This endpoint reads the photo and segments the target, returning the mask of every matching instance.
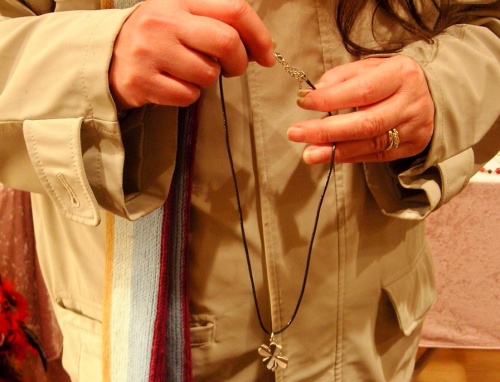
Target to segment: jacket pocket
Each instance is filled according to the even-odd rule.
[[[197,315],[191,315],[190,333],[191,343],[191,347],[199,347],[213,343],[215,340],[215,316],[206,314],[201,314]]]
[[[435,276],[431,256],[427,247],[422,252],[414,265],[409,272],[397,279],[383,286],[383,290],[387,293],[397,315],[400,328],[403,333],[408,336],[421,324],[426,314],[432,307],[436,299]]]
[[[63,353],[62,360],[63,366],[70,376],[73,382],[98,382],[102,381],[102,326],[101,322],[91,317],[84,314],[86,310],[81,308],[87,304],[74,298],[56,297],[55,311],[63,334]],[[96,308],[92,307],[88,310],[93,310]]]

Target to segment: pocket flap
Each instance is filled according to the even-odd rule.
[[[406,336],[410,335],[413,331],[421,322],[434,303],[436,298],[436,292],[433,266],[431,257],[427,249],[421,255],[412,269],[400,278],[384,286],[383,289],[388,295],[396,312],[401,330]]]
[[[198,315],[191,315],[190,331],[191,347],[197,347],[207,345],[215,341],[215,317],[211,315],[205,314]]]

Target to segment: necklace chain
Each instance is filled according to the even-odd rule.
[[[311,88],[315,89],[314,85],[310,82],[306,75],[304,71],[302,71],[291,65],[287,62],[281,54],[276,52],[275,55],[276,61],[281,64],[284,68],[285,72],[295,79],[299,82],[299,89],[301,86],[303,81],[305,81]]]
[[[323,202],[330,180],[332,173],[334,176],[334,167],[335,143],[332,143],[332,153],[327,174],[317,207],[311,236],[308,248],[307,258],[300,292],[293,312],[288,322],[277,330],[267,329],[263,321],[259,306],[253,273],[243,220],[243,216],[238,185],[229,139],[229,129],[222,80],[222,75],[219,78],[219,87],[225,138],[226,149],[231,171],[237,206],[241,234],[251,285],[256,312],[261,329],[272,338],[275,334],[279,334],[285,331],[293,322],[299,310],[306,288],[314,241],[317,229]],[[288,64],[280,54],[276,53],[275,55],[278,62],[284,66],[286,72],[301,83],[304,81],[314,89],[314,85],[307,79],[305,73]]]

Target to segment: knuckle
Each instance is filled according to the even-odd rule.
[[[198,85],[204,88],[208,87],[212,85],[217,81],[220,74],[221,70],[220,66],[214,62],[214,63],[206,66],[206,68],[200,77],[200,79]]]
[[[401,56],[398,63],[397,72],[401,73],[401,77],[403,77],[408,82],[412,83],[416,81],[425,81],[425,76],[423,72],[419,63],[414,60],[410,58],[405,56]]]
[[[413,64],[407,66],[406,69],[406,75],[407,77],[418,78],[424,78],[424,76],[420,67],[416,62],[411,63]]]
[[[361,135],[367,137],[375,137],[381,135],[383,131],[384,122],[382,117],[375,114],[370,113],[365,116],[362,121],[359,127]]]
[[[330,142],[330,139],[329,134],[327,129],[323,128],[317,128],[315,131],[314,136],[315,142],[318,143],[323,143]]]
[[[179,95],[177,99],[178,106],[183,107],[189,106],[191,104],[195,102],[199,97],[201,92],[199,88],[193,87],[192,88],[186,89],[186,91],[180,94]]]
[[[420,66],[417,62],[412,59],[405,57],[401,64],[401,70],[402,70],[408,75],[419,75],[421,74],[421,70]]]
[[[222,28],[217,35],[217,40],[216,44],[218,48],[222,55],[227,55],[232,53],[240,43],[240,37],[236,30],[232,28]]]
[[[373,152],[377,153],[377,155],[378,155],[385,151],[386,148],[388,144],[388,138],[384,135],[380,135],[373,138],[372,143],[373,147],[372,148]]]
[[[333,132],[330,126],[323,120],[318,120],[311,128],[311,134],[313,143],[327,143],[332,142],[334,138],[333,136]]]
[[[149,45],[140,40],[135,40],[130,46],[130,53],[132,57],[135,57],[141,59],[151,59],[149,58],[153,56],[152,55]]]
[[[141,12],[135,12],[133,13],[135,25],[138,31],[142,31],[146,33],[151,30],[162,29],[175,22],[177,20],[174,18],[166,18],[162,17],[162,13],[158,12],[152,12],[149,8],[147,11]],[[142,8],[137,9],[142,11]]]
[[[361,81],[360,79],[359,90],[359,96],[361,100],[364,104],[368,104],[372,103],[372,100],[376,91],[374,84],[370,81],[366,79],[362,79]]]
[[[146,90],[147,90],[147,84],[149,83],[148,79],[150,76],[142,72],[138,71],[129,71],[127,75],[122,77],[122,84],[125,89],[127,89],[127,92],[131,94],[139,94]]]
[[[166,83],[164,86],[156,87],[149,87],[156,90],[152,91],[151,90],[146,94],[147,96],[146,103],[174,106],[177,107],[185,107],[195,102],[199,97],[201,93],[201,89],[198,86],[188,83],[174,85]]]
[[[225,3],[225,9],[226,13],[232,20],[236,20],[240,19],[244,17],[248,11],[248,6],[246,2],[241,0],[226,0]]]

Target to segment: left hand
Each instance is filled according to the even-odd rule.
[[[340,66],[327,71],[316,85],[317,89],[302,93],[303,97],[299,98],[298,105],[305,109],[325,112],[349,108],[358,108],[355,112],[330,116],[321,119],[309,120],[295,123],[288,129],[288,138],[292,141],[310,143],[303,153],[304,161],[309,164],[316,164],[328,162],[331,156],[331,141],[336,143],[335,162],[373,162],[390,161],[416,155],[423,151],[431,140],[434,126],[434,104],[423,71],[417,62],[405,56],[398,55],[386,58],[369,58]],[[393,150],[385,151],[389,143],[388,131],[394,128],[398,130],[400,140],[399,147]]]

